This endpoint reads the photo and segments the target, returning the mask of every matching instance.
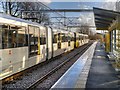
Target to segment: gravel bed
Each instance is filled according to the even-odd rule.
[[[49,89],[53,86],[51,85],[54,85],[57,80],[71,67],[75,62],[76,60],[77,62],[77,59],[82,55],[80,54],[76,56],[74,57],[76,58],[71,59],[71,61],[66,63],[64,66],[53,74],[44,81],[41,83],[36,87],[38,90],[41,89]]]
[[[79,51],[82,50],[80,49],[84,47],[85,46],[81,46],[80,48],[76,49],[71,52],[67,54],[62,57],[60,57],[60,58],[50,62],[49,63],[35,69],[30,71],[31,72],[29,72],[25,74],[19,79],[13,81],[9,83],[2,86],[3,90],[5,88],[6,90],[9,89],[7,90],[12,89],[14,88],[15,90],[15,88],[20,89],[24,89],[33,83],[41,77],[51,70],[55,67],[57,66],[65,60],[70,57],[74,55]]]

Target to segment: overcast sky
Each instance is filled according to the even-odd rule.
[[[92,9],[93,7],[97,7],[111,10],[115,10],[115,2],[119,0],[10,0],[12,1],[16,1],[23,2],[21,1],[25,2],[24,1],[30,2],[28,1],[32,2],[30,1],[34,2],[38,1],[39,2],[43,2],[51,8],[54,9],[83,9],[81,8],[88,9]],[[94,25],[94,14],[92,13],[86,13],[80,12],[82,13],[77,13],[73,12],[75,13],[67,13],[66,16],[70,16],[74,17],[76,16],[81,18],[78,20],[78,21],[82,23],[89,23],[90,25]]]
[[[97,7],[106,9],[111,10],[115,10],[115,4],[117,0],[52,0],[48,2],[51,2],[47,5],[50,7],[54,9],[81,9],[79,8],[83,9],[81,8],[88,9],[92,9],[93,7]],[[80,23],[87,23],[92,26],[93,26],[95,25],[94,20],[94,14],[92,13],[86,13],[80,12],[82,13],[77,13],[73,12],[75,13],[67,13],[66,16],[73,16],[73,17],[77,16],[81,18],[78,20]],[[93,32],[95,32],[95,29],[92,29]]]

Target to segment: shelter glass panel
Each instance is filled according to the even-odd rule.
[[[116,30],[116,50],[119,54],[120,52],[120,30]]]

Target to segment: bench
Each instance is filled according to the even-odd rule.
[[[107,55],[110,61],[115,61],[117,57],[111,52],[110,51],[108,55]]]

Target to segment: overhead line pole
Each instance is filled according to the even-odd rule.
[[[44,12],[53,12],[59,15],[60,16],[62,17],[60,18],[64,18],[64,19],[63,23],[65,28],[66,24],[65,26],[66,22],[66,17],[65,12],[93,12],[93,10],[91,9],[52,9],[46,5],[41,2],[39,3],[47,8],[49,9],[37,11],[36,9],[36,11],[34,10],[35,11],[31,10],[26,10],[28,11],[22,10],[22,12],[31,12],[35,13]],[[62,15],[59,13],[57,12],[64,12],[64,15]],[[68,17],[67,19],[71,22],[71,21]]]

